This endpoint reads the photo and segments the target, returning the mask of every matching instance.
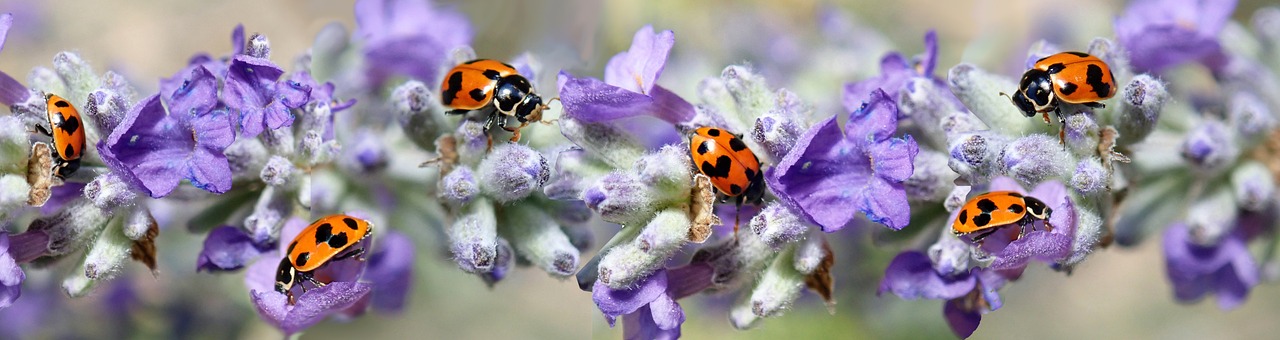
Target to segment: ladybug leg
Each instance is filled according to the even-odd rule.
[[[326,286],[328,284],[319,281],[313,277],[309,275],[305,278],[313,284],[316,285],[317,288]]]
[[[520,126],[512,128],[511,127],[503,126],[503,129],[513,133],[513,137],[509,140],[512,142],[518,142],[520,138],[521,134],[520,130],[527,126],[530,123],[526,122],[522,122]]]
[[[1105,104],[1104,104],[1100,102],[1090,102],[1081,104],[1091,108],[1098,109],[1105,108]]]
[[[289,305],[295,305],[296,301],[295,297],[292,292],[293,291],[287,291],[286,293],[288,306]]]
[[[444,112],[448,115],[463,115],[467,114],[470,110],[460,109],[454,109],[456,110],[451,110],[446,111]]]
[[[1000,229],[998,228],[992,228],[974,235],[971,240],[981,247],[983,239]]]

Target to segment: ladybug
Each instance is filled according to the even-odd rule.
[[[520,139],[520,130],[532,122],[540,122],[543,110],[548,109],[541,97],[535,93],[531,83],[511,65],[490,59],[476,59],[457,65],[448,72],[441,86],[441,96],[442,104],[451,109],[447,114],[465,114],[473,110],[493,109],[486,121],[484,131],[488,131],[496,124],[513,134],[510,140],[514,142]],[[514,117],[521,125],[513,128],[505,125],[508,117]]]
[[[1108,65],[1097,57],[1081,52],[1061,52],[1038,60],[1033,67],[1023,74],[1018,90],[1010,98],[1014,105],[1028,117],[1034,117],[1037,113],[1041,113],[1046,124],[1050,123],[1048,113],[1052,111],[1057,114],[1059,122],[1065,124],[1065,119],[1059,110],[1059,102],[1085,105],[1092,108],[1101,108],[1105,106],[1100,101],[1113,97],[1117,90],[1114,77]],[[1065,144],[1065,130],[1060,128],[1060,143]]]
[[[313,277],[314,271],[329,263],[353,257],[360,261],[364,260],[363,255],[367,253],[365,247],[350,249],[356,244],[369,237],[373,231],[373,224],[365,220],[342,214],[336,214],[320,218],[298,234],[288,246],[285,257],[281,260],[276,273],[275,290],[288,296],[288,304],[293,305],[295,300],[291,290],[294,285],[302,286],[304,292],[308,289],[302,284],[303,280],[309,281],[317,287],[322,287],[326,285]]]
[[[46,112],[49,125],[52,131],[48,130],[42,125],[37,124],[35,128],[41,134],[52,137],[52,143],[54,158],[53,172],[56,177],[63,179],[75,172],[79,167],[86,140],[83,122],[81,115],[68,101],[61,97],[53,94],[46,94],[46,101],[47,108]]]
[[[1041,200],[1012,191],[994,191],[977,196],[969,200],[962,208],[952,226],[953,235],[960,236],[973,234],[971,240],[980,244],[983,239],[1005,226],[1016,225],[1023,227],[1038,220],[1044,221],[1047,230],[1052,230],[1052,225],[1048,223],[1053,210]]]
[[[745,203],[758,204],[762,201],[765,187],[763,176],[758,158],[739,137],[719,128],[703,127],[697,129],[691,137],[690,147],[693,164],[699,173],[708,177],[719,193],[722,203],[732,199],[739,208]],[[739,223],[735,221],[735,235]]]

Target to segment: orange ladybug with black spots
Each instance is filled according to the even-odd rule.
[[[441,96],[442,104],[451,109],[447,114],[465,114],[471,111],[492,108],[493,112],[488,117],[484,126],[486,132],[495,125],[513,133],[512,142],[518,141],[520,137],[520,130],[532,122],[542,122],[542,113],[547,107],[540,96],[534,92],[532,84],[511,65],[490,59],[476,59],[457,65],[447,73],[441,87]],[[521,124],[517,127],[506,127],[506,118],[513,117]]]
[[[961,209],[952,225],[952,232],[957,236],[971,235],[971,241],[980,244],[984,238],[1006,226],[1015,225],[1022,227],[1037,220],[1043,220],[1047,230],[1052,230],[1052,226],[1048,221],[1052,214],[1052,209],[1041,200],[1012,191],[994,191],[977,196],[969,200]]]
[[[721,202],[726,202],[731,198],[739,208],[743,203],[757,204],[762,201],[765,190],[765,184],[759,160],[741,139],[725,130],[713,127],[703,127],[696,130],[690,140],[691,155],[694,166],[698,172],[708,177],[721,196]],[[735,220],[735,233],[738,227]]]
[[[280,262],[276,274],[275,290],[288,296],[288,302],[291,306],[295,301],[292,289],[295,285],[303,287],[304,292],[308,289],[301,284],[304,280],[318,287],[327,285],[313,277],[314,272],[329,263],[353,257],[363,262],[366,252],[365,247],[352,249],[354,245],[371,236],[374,226],[369,221],[343,214],[335,214],[318,219],[297,235],[288,246],[285,257]]]
[[[42,126],[37,124],[35,128],[40,133],[52,137],[52,147],[55,160],[53,167],[53,172],[56,177],[64,179],[73,173],[79,168],[86,141],[83,120],[81,115],[69,101],[57,95],[46,94],[46,113],[51,131]]]
[[[1095,56],[1080,52],[1062,52],[1039,59],[1033,67],[1024,73],[1019,84],[1019,88],[1010,98],[1014,105],[1028,117],[1033,117],[1038,113],[1042,114],[1045,123],[1050,123],[1048,112],[1055,112],[1060,122],[1066,122],[1059,110],[1059,103],[1081,104],[1094,108],[1105,107],[1100,101],[1113,97],[1117,90],[1114,77],[1108,65],[1103,61]],[[1060,142],[1064,144],[1064,131],[1060,128]]]

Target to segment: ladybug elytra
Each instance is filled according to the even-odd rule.
[[[1065,119],[1059,110],[1059,102],[1085,105],[1092,108],[1101,108],[1105,106],[1100,101],[1113,97],[1117,90],[1114,77],[1108,65],[1097,57],[1081,52],[1062,52],[1039,59],[1033,67],[1024,73],[1019,83],[1019,88],[1010,98],[1014,105],[1027,117],[1033,117],[1038,113],[1042,114],[1045,123],[1050,123],[1048,113],[1053,112],[1057,115],[1059,122],[1065,124]],[[1065,131],[1060,128],[1060,143],[1065,143]]]
[[[301,286],[305,292],[308,288],[300,283],[305,280],[320,288],[327,284],[314,278],[313,274],[318,269],[329,263],[355,257],[362,262],[366,253],[366,247],[351,249],[353,245],[372,235],[374,225],[365,220],[342,214],[336,214],[320,218],[298,234],[288,246],[285,257],[280,262],[276,274],[275,290],[288,296],[288,302],[291,306],[295,301],[291,288],[295,285]]]
[[[961,209],[952,225],[952,232],[957,236],[970,235],[973,242],[980,243],[986,237],[997,231],[1002,227],[1012,225],[1024,226],[1038,220],[1044,221],[1047,230],[1052,230],[1052,225],[1048,223],[1053,211],[1041,200],[1012,191],[994,191],[977,196],[969,200]]]
[[[703,127],[696,130],[691,138],[690,145],[693,164],[698,172],[708,177],[721,196],[721,202],[726,202],[731,198],[739,207],[745,203],[757,204],[762,201],[765,190],[765,184],[759,160],[740,138],[723,129],[711,127]],[[735,234],[738,226],[735,220]]]

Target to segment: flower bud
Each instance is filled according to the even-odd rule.
[[[258,58],[269,59],[271,50],[268,38],[264,35],[255,33],[246,43],[244,53],[250,56]]]
[[[606,123],[586,123],[574,119],[566,118],[560,120],[561,131],[565,137],[584,149],[588,154],[598,158],[614,168],[629,168],[644,155],[645,149],[636,137],[612,124]]]
[[[274,186],[269,186],[263,190],[258,199],[251,214],[244,221],[244,227],[255,244],[270,244],[279,239],[284,222],[286,217],[291,216],[292,202],[287,190]]]
[[[1251,92],[1241,91],[1235,93],[1229,103],[1228,119],[1232,128],[1247,140],[1251,141],[1262,137],[1276,126],[1276,120],[1266,103]]]
[[[67,295],[74,298],[88,295],[93,289],[98,281],[92,279],[86,276],[86,261],[83,257],[75,268],[67,278],[65,278],[62,284],[62,288]]]
[[[1276,184],[1268,169],[1263,165],[1255,161],[1249,161],[1234,169],[1231,175],[1231,181],[1235,198],[1241,208],[1250,211],[1259,212],[1271,206],[1276,188]]]
[[[1239,213],[1239,207],[1234,198],[1233,191],[1227,187],[1213,190],[1192,204],[1187,211],[1187,225],[1193,240],[1202,245],[1210,245],[1217,244],[1221,238],[1225,236],[1235,229],[1236,223]]]
[[[469,120],[464,120],[458,127],[454,133],[456,141],[456,151],[459,157],[458,163],[473,166],[478,165],[486,156],[490,148],[490,136],[485,133],[482,122],[477,122]]]
[[[470,273],[482,273],[491,271],[495,265],[497,257],[497,224],[493,204],[487,199],[482,198],[474,201],[465,207],[463,213],[447,230],[451,252],[460,269]]]
[[[612,248],[602,257],[598,265],[599,270],[598,277],[599,281],[615,289],[626,289],[663,266],[667,260],[687,242],[687,237],[691,224],[687,214],[679,209],[661,211],[647,224],[636,238]]]
[[[293,163],[286,158],[279,156],[272,156],[267,162],[260,172],[260,177],[262,181],[271,186],[283,186],[289,183],[296,171]]]
[[[423,83],[412,79],[399,86],[393,91],[389,100],[407,137],[421,147],[429,149],[433,146],[435,139],[447,130],[447,124],[443,118],[443,109],[439,104],[432,91]]]
[[[29,136],[26,125],[19,118],[12,116],[0,116],[0,173],[17,174],[23,174],[25,173],[32,146],[29,140]]]
[[[929,247],[928,254],[937,272],[943,275],[958,275],[968,272],[971,267],[971,261],[974,247],[970,246],[967,242],[960,239],[951,232],[950,224],[948,223],[948,228],[943,228],[937,241]]]
[[[263,168],[271,155],[261,141],[256,138],[237,138],[234,142],[223,151],[227,159],[235,181],[246,181],[259,179]]]
[[[464,166],[455,167],[455,168],[441,180],[439,195],[445,202],[456,205],[464,205],[470,202],[480,192],[479,185],[474,177],[472,170],[468,167]]]
[[[785,89],[777,90],[775,106],[756,119],[750,138],[763,147],[763,151],[769,159],[780,160],[790,151],[800,136],[805,133],[807,124],[805,120],[812,112],[813,108],[801,101],[796,94]]]
[[[88,95],[88,100],[85,106],[83,113],[90,118],[90,122],[94,124],[97,131],[105,135],[113,131],[123,118],[130,108],[129,106],[128,99],[109,89],[99,89]]]
[[[753,233],[739,233],[733,238],[727,239],[721,243],[699,249],[693,256],[691,262],[704,263],[711,265],[714,269],[713,281],[717,289],[731,290],[754,278],[777,253]]]
[[[156,220],[152,215],[149,209],[145,208],[138,208],[131,211],[124,222],[123,229],[123,234],[131,240],[139,240],[147,237],[150,230],[158,227]]]
[[[1098,146],[1100,138],[1100,130],[1098,125],[1095,120],[1093,112],[1089,111],[1082,111],[1067,117],[1065,122],[1062,127],[1066,146],[1075,154],[1085,156],[1097,154]]]
[[[780,202],[774,201],[767,205],[749,222],[751,230],[766,244],[775,250],[779,250],[784,246],[804,238],[809,226]]]
[[[693,188],[690,180],[693,176],[688,149],[674,145],[663,146],[658,152],[643,156],[635,165],[635,170],[641,181],[654,187],[653,189],[667,192],[686,193]]]
[[[1164,106],[1170,96],[1163,82],[1148,74],[1138,74],[1122,90],[1119,97],[1119,113],[1116,117],[1116,125],[1121,137],[1119,141],[1121,145],[1129,145],[1142,140],[1154,130],[1159,119]]]
[[[386,147],[377,134],[367,129],[362,129],[355,134],[353,141],[349,141],[344,145],[342,165],[351,172],[369,174],[376,173],[386,169],[390,161],[387,152]]]
[[[961,176],[975,183],[985,182],[997,173],[1002,150],[1008,142],[1007,137],[987,131],[969,134],[965,134],[952,141],[950,147],[950,158],[948,162],[949,167]]]
[[[64,209],[52,216],[48,216],[37,219],[31,223],[28,232],[35,231],[43,232],[48,238],[48,256],[56,258],[81,249],[92,241],[106,225],[111,215],[106,211],[99,208],[87,200],[77,199],[66,205]]]
[[[102,230],[97,237],[96,241],[88,250],[85,261],[85,277],[94,280],[109,280],[118,275],[123,266],[129,260],[133,241],[124,235],[122,221],[115,220],[119,222],[109,223],[106,229]]]
[[[129,184],[113,172],[107,172],[103,174],[95,177],[91,182],[87,184],[83,190],[85,197],[89,199],[95,205],[101,209],[106,210],[111,210],[123,205],[133,205],[138,196],[136,192],[131,188]]]
[[[1070,171],[1071,157],[1054,138],[1041,134],[1035,134],[1017,139],[1007,145],[1004,150],[1002,164],[1004,173],[1014,178],[1024,185],[1030,186],[1048,179],[1065,177]]]
[[[967,201],[967,197],[973,186],[955,186],[944,201],[944,208],[949,212],[953,212],[961,208]]]
[[[1012,135],[1022,135],[1036,129],[1033,124],[1040,124],[1036,119],[1026,118],[1009,99],[999,93],[1011,94],[1018,89],[1017,84],[1010,80],[987,72],[972,64],[962,63],[950,69],[948,83],[953,94],[972,112],[995,132]]]
[[[810,275],[820,268],[824,259],[834,254],[829,254],[829,249],[826,245],[827,241],[822,233],[811,230],[805,238],[798,243],[795,249],[795,254],[792,261],[795,269],[804,275]]]
[[[1079,194],[1090,196],[1103,194],[1109,191],[1109,173],[1096,158],[1091,158],[1080,161],[1075,168],[1075,173],[1072,175],[1070,184]]]
[[[921,149],[914,159],[914,170],[910,177],[902,183],[908,198],[915,202],[935,202],[945,199],[947,195],[955,187],[954,182],[956,175],[948,165],[949,159],[946,154],[928,149]]]
[[[514,260],[514,250],[510,244],[506,239],[500,237],[497,239],[496,256],[491,269],[487,272],[479,274],[483,281],[491,288],[498,282],[505,278],[511,267]]]
[[[550,172],[549,165],[545,157],[540,153],[524,145],[511,143],[507,143],[496,147],[481,163],[477,171],[481,190],[500,203],[504,203],[522,199],[537,191],[547,182]]]
[[[787,252],[777,257],[761,277],[758,283],[751,293],[751,299],[752,313],[760,317],[767,317],[779,315],[790,307],[793,302],[798,298],[805,284],[805,276],[796,270],[789,260],[791,254]]]
[[[1192,128],[1187,135],[1181,146],[1181,154],[1183,159],[1192,165],[1195,170],[1202,174],[1209,175],[1217,173],[1229,165],[1239,154],[1238,147],[1231,137],[1227,128],[1218,121],[1209,120]]]
[[[511,205],[504,209],[499,224],[503,234],[509,238],[513,246],[524,259],[541,268],[553,277],[566,278],[574,274],[578,264],[579,252],[556,222],[535,206],[527,204]]]
[[[63,81],[67,87],[64,96],[78,105],[82,105],[85,101],[86,96],[96,88],[101,82],[89,63],[80,57],[78,53],[64,51],[55,55],[53,62],[54,70]]]

